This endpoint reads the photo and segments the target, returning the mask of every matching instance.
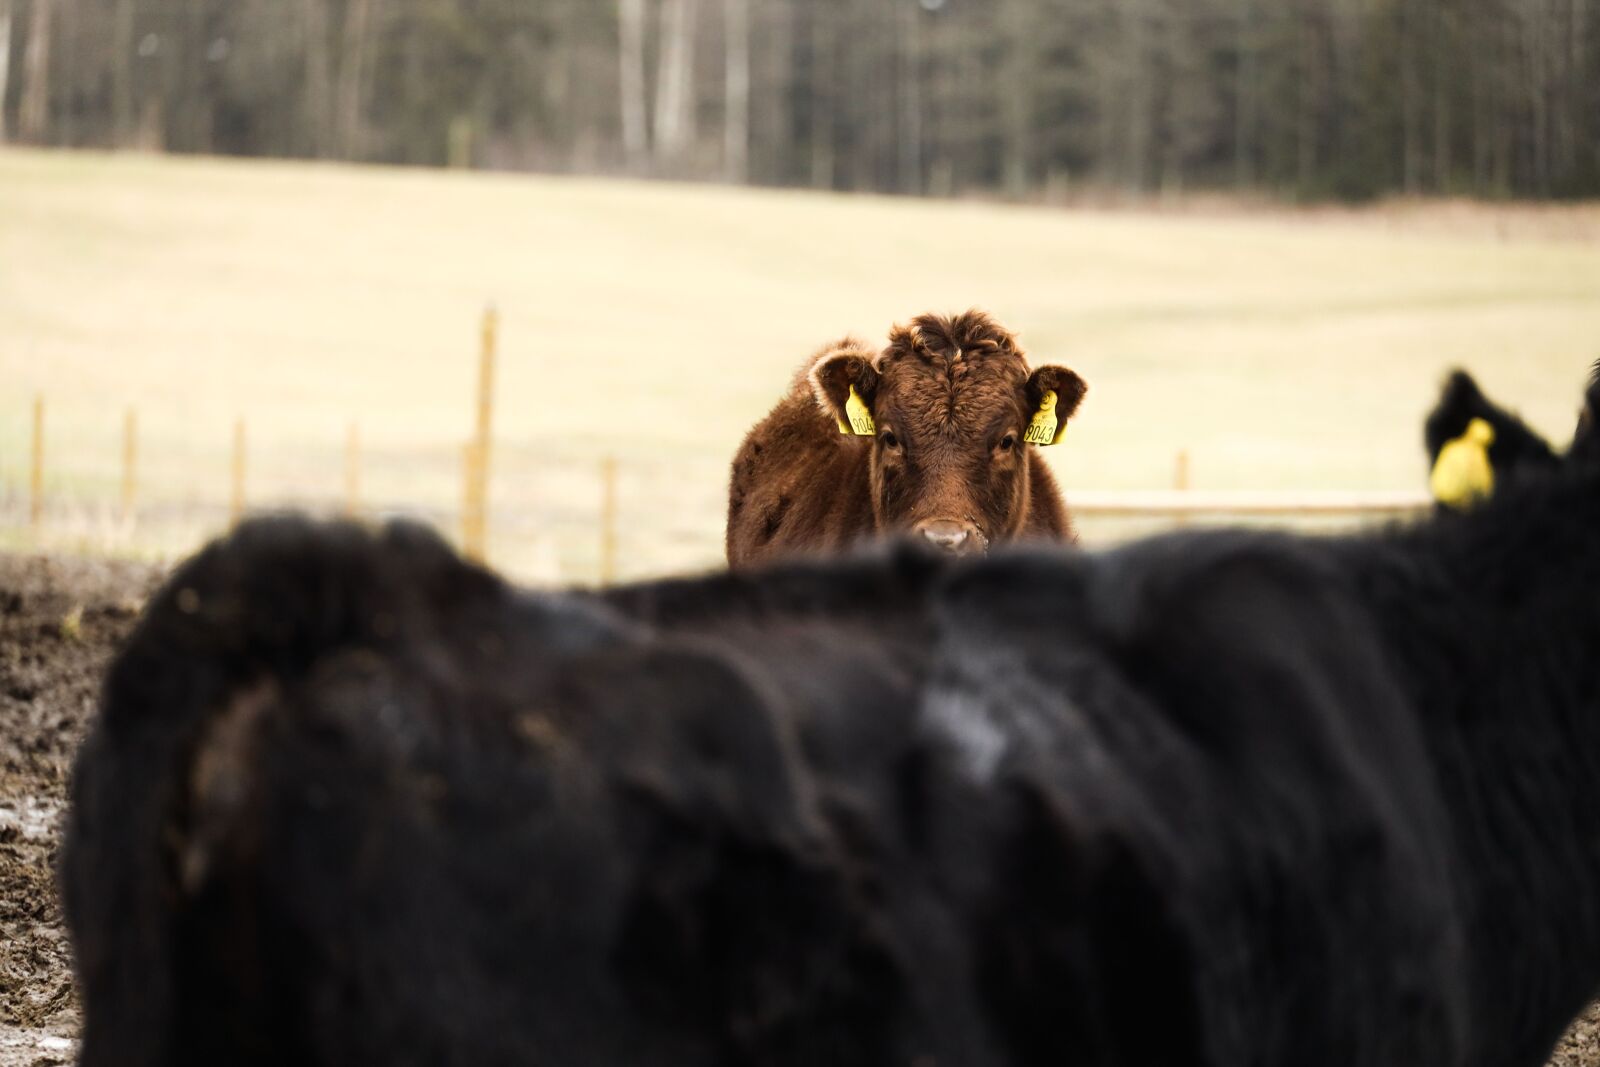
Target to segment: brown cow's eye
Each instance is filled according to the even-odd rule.
[[[1013,434],[1007,434],[1000,441],[998,447],[1003,452],[1009,452],[1015,447],[1016,439]]]
[[[879,440],[884,447],[892,449],[897,448],[899,444],[897,437],[891,430],[884,430],[880,435]]]

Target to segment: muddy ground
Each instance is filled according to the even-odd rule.
[[[140,604],[159,576],[148,566],[92,560],[28,558],[0,555],[0,1067],[70,1063],[79,1013],[71,975],[70,954],[53,879],[60,819],[72,757],[96,702],[100,676],[115,645],[131,630]]]
[[[130,632],[140,606],[160,578],[151,566],[112,561],[0,555],[0,1067],[53,1067],[73,1062],[79,1009],[73,986],[69,950],[53,880],[60,821],[73,754],[95,706],[101,673],[118,642]],[[1597,1004],[1572,1028],[1551,1067],[1600,1067],[1600,1008]]]

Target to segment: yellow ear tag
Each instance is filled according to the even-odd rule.
[[[851,385],[846,410],[853,433],[858,436],[875,436],[876,432],[875,423],[867,406],[854,385]]]
[[[1443,504],[1454,507],[1464,507],[1493,493],[1494,474],[1487,450],[1494,440],[1494,429],[1486,420],[1475,418],[1469,422],[1466,432],[1442,446],[1430,476],[1430,488],[1436,500]]]
[[[1054,390],[1047,390],[1042,395],[1039,408],[1035,413],[1024,435],[1025,442],[1043,446],[1058,444],[1064,434],[1065,424],[1059,421],[1056,413],[1057,395]]]

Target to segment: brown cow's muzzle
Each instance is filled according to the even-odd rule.
[[[985,547],[985,540],[974,524],[942,519],[925,521],[916,525],[914,531],[931,545],[946,552],[959,556],[983,554]]]

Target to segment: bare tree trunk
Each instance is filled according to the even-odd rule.
[[[1010,46],[1000,76],[1000,104],[1002,112],[1004,151],[1002,181],[1005,194],[1013,198],[1021,198],[1026,194],[1033,169],[1034,119],[1032,111],[1034,84],[1038,66],[1027,13],[1021,3],[1007,2],[1001,8],[1005,38]]]
[[[1247,189],[1255,180],[1253,155],[1258,103],[1258,68],[1259,60],[1252,0],[1241,0],[1238,18],[1238,59],[1236,75],[1234,149],[1234,176],[1236,188]]]
[[[49,114],[50,71],[52,22],[55,0],[35,0],[33,17],[24,57],[22,93],[19,106],[19,133],[24,140],[38,142],[44,140]]]
[[[923,159],[922,49],[918,29],[918,16],[914,5],[907,4],[903,8],[904,25],[899,44],[902,51],[903,82],[901,88],[901,108],[899,166],[901,191],[918,196],[924,192]]]
[[[1296,132],[1297,150],[1297,185],[1302,196],[1311,189],[1316,161],[1317,116],[1313,98],[1315,63],[1315,40],[1312,29],[1303,19],[1298,33],[1301,52],[1301,67],[1298,88]]]
[[[1495,99],[1495,147],[1493,183],[1496,195],[1505,196],[1510,194],[1515,176],[1514,172],[1516,133],[1512,110],[1515,104],[1512,81],[1510,75],[1503,75],[1497,80]],[[1495,22],[1495,58],[1500,64],[1511,65],[1516,51],[1512,29],[1502,17]]]
[[[1448,26],[1449,10],[1442,7],[1436,14],[1434,68],[1434,147],[1435,191],[1441,195],[1448,193],[1452,168],[1452,148],[1450,110],[1447,82],[1447,76],[1451,68],[1449,57],[1453,35],[1448,32],[1452,27]]]
[[[793,10],[791,5],[762,0],[761,32],[750,35],[752,88],[751,109],[750,171],[764,181],[784,181],[788,179],[790,139],[784,135],[788,128],[786,93],[782,87],[792,59]]]
[[[655,130],[657,151],[664,159],[675,160],[694,139],[694,28],[695,0],[667,0],[662,12],[662,39]]]
[[[1492,145],[1487,65],[1483,61],[1483,55],[1487,50],[1482,39],[1481,16],[1469,16],[1468,30],[1466,34],[1471,53],[1467,62],[1472,115],[1473,190],[1475,195],[1484,196],[1488,189],[1492,151]]]
[[[306,46],[305,61],[305,129],[306,146],[313,157],[327,156],[334,141],[333,132],[334,117],[330,106],[331,72],[326,4],[323,0],[302,0],[302,27]]]
[[[724,155],[725,176],[728,181],[741,184],[747,182],[750,127],[750,47],[749,0],[724,0],[725,22],[725,86]]]
[[[7,140],[7,130],[6,111],[12,17],[12,0],[0,0],[0,144]]]
[[[365,79],[365,67],[369,45],[372,0],[351,0],[346,15],[337,91],[338,121],[337,151],[343,159],[353,160],[361,157],[363,88]]]
[[[831,189],[834,184],[835,154],[836,58],[834,52],[834,21],[839,9],[831,5],[824,5],[815,0],[808,0],[816,9],[812,15],[810,27],[811,75],[810,94],[812,119],[810,133],[811,162],[810,186],[819,189]]]
[[[217,97],[210,89],[209,62],[197,61],[205,53],[212,39],[214,11],[207,4],[185,4],[183,23],[183,44],[177,53],[191,58],[184,63],[179,82],[180,90],[173,101],[180,150],[204,153],[212,152]]]
[[[112,104],[112,136],[114,145],[120,147],[131,144],[136,136],[136,105],[134,89],[134,0],[117,0],[112,31],[111,80]]]
[[[78,25],[83,0],[53,0],[54,11],[51,20],[50,61],[46,99],[47,107],[44,135],[54,144],[69,146],[76,144],[79,133],[78,127],[84,116],[83,111],[73,103],[79,79],[78,68],[83,62],[82,49],[85,42]],[[52,108],[54,98],[63,98],[69,106]]]
[[[1127,124],[1123,113],[1128,95],[1121,91],[1121,76],[1123,68],[1120,55],[1113,54],[1115,41],[1114,12],[1109,5],[1102,4],[1101,18],[1102,28],[1096,35],[1096,47],[1085,54],[1089,69],[1093,76],[1093,93],[1095,121],[1095,147],[1088,160],[1088,166],[1094,173],[1094,181],[1104,188],[1120,184],[1117,157],[1119,143]]]
[[[645,53],[645,29],[646,15],[645,0],[619,0],[619,89],[623,145],[626,158],[631,169],[642,168],[649,150],[647,119]]]
[[[1569,60],[1571,72],[1570,124],[1574,165],[1582,167],[1585,150],[1592,156],[1591,173],[1600,173],[1600,94],[1595,91],[1596,82],[1600,80],[1600,30],[1593,26],[1592,0],[1574,0],[1572,15],[1573,22],[1569,40],[1571,49]]]
[[[1401,154],[1406,196],[1413,197],[1421,191],[1422,171],[1422,92],[1416,67],[1416,27],[1414,14],[1407,13],[1400,27],[1400,128],[1403,142]]]
[[[1148,166],[1155,141],[1153,122],[1154,71],[1151,64],[1147,39],[1144,7],[1141,5],[1121,10],[1120,36],[1123,42],[1126,70],[1130,72],[1128,107],[1129,111],[1124,163],[1121,172],[1121,180],[1125,189],[1142,193],[1147,187]]]
[[[1156,128],[1158,132],[1157,169],[1157,187],[1163,197],[1172,198],[1182,193],[1185,139],[1191,135],[1182,101],[1189,86],[1184,84],[1183,71],[1188,58],[1187,49],[1190,42],[1180,26],[1180,16],[1173,8],[1162,10],[1162,27],[1155,46],[1158,60],[1152,67],[1165,76],[1160,79]]]
[[[1532,174],[1539,196],[1548,196],[1550,189],[1550,121],[1547,93],[1546,51],[1542,46],[1542,31],[1546,8],[1541,6],[1535,10],[1523,12],[1520,39],[1524,55],[1525,91],[1530,111],[1532,139]]]

